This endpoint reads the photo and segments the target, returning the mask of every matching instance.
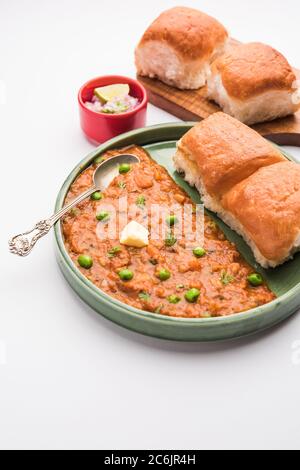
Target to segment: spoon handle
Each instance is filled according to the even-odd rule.
[[[77,197],[48,219],[42,220],[37,223],[32,230],[23,233],[15,236],[9,240],[9,248],[10,252],[19,256],[24,257],[28,255],[32,250],[38,240],[48,233],[54,224],[72,208],[77,205],[96,191],[96,187],[94,186]]]
[[[71,209],[90,196],[96,191],[96,187],[94,186],[93,186],[83,193],[74,199],[69,203],[62,208],[58,212],[51,216],[49,220],[51,224],[51,226],[53,225],[63,216]]]

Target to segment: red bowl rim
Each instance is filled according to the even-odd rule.
[[[86,112],[94,116],[96,115],[100,118],[113,119],[128,117],[136,113],[146,105],[148,101],[147,92],[143,85],[138,81],[130,77],[123,76],[119,75],[105,75],[103,76],[99,76],[89,80],[80,87],[78,94],[78,100],[81,107],[83,107]],[[108,80],[111,79],[123,80],[127,84],[134,84],[139,87],[142,92],[142,101],[132,110],[117,114],[112,114],[100,113],[92,110],[86,107],[85,103],[82,98],[82,94],[86,87],[87,87],[93,82],[99,80]]]

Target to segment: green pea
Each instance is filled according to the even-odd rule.
[[[78,262],[81,267],[86,269],[90,269],[93,265],[93,261],[91,257],[87,255],[80,255],[78,258]]]
[[[99,156],[95,158],[94,161],[95,164],[99,164],[103,162],[105,160],[104,157],[100,156]]]
[[[248,281],[252,286],[256,287],[262,285],[264,281],[262,276],[258,273],[251,273],[247,278]]]
[[[196,289],[197,288],[193,288],[186,292],[185,297],[186,300],[191,303],[195,303],[200,295],[200,290]]]
[[[158,273],[157,276],[161,281],[165,281],[169,279],[171,277],[171,273],[166,269],[165,268],[161,269]]]
[[[127,163],[124,163],[119,165],[119,173],[122,174],[129,172],[131,168],[131,165]]]
[[[167,298],[169,302],[169,303],[174,304],[176,304],[180,302],[181,300],[181,298],[176,295],[171,295]]]
[[[95,192],[91,195],[91,199],[95,201],[101,200],[103,196],[101,192],[97,191]]]
[[[166,218],[166,222],[169,226],[173,226],[178,222],[178,218],[174,215],[171,215]]]
[[[105,222],[106,221],[109,219],[109,213],[105,211],[102,211],[96,215],[97,220]]]
[[[134,275],[134,274],[131,270],[127,269],[122,269],[124,270],[119,271],[118,276],[119,274],[120,279],[124,281],[129,281],[133,279]]]
[[[196,247],[193,251],[193,254],[198,258],[202,257],[206,254],[206,250],[204,248],[200,247]]]

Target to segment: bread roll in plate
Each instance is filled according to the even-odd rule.
[[[242,235],[251,247],[258,262],[265,267],[275,267],[291,258],[295,252],[300,251],[300,165],[290,161],[286,161],[262,168],[232,188],[222,199],[224,219],[229,225]]]
[[[207,207],[214,210],[215,205],[219,203],[223,195],[235,185],[249,176],[262,167],[286,160],[280,152],[269,142],[252,129],[224,113],[218,112],[200,122],[182,137],[177,146],[177,151],[174,158],[176,169],[185,173],[185,178],[191,185],[196,187],[203,196]]]
[[[138,74],[159,79],[165,83],[181,89],[197,89],[205,85],[210,69],[210,62],[224,51],[228,36],[226,29],[215,19],[195,9],[184,7],[176,7],[162,13],[149,27],[144,34],[135,51],[135,60]]]
[[[299,89],[294,71],[283,55],[271,47],[261,43],[250,43],[235,46],[214,61],[211,67],[211,73],[207,83],[207,97],[219,104],[223,111],[245,123],[250,124],[267,121],[292,114],[300,108]]]
[[[178,143],[174,161],[177,171],[184,173],[185,180],[199,191],[207,208],[215,212],[234,230],[243,236],[252,249],[256,259],[263,267],[275,267],[284,262],[300,249],[300,166],[290,162],[269,142],[252,129],[224,113],[215,113],[192,128]]]

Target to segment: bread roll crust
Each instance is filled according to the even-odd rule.
[[[279,162],[286,161],[282,155],[275,147],[256,132],[240,122],[224,113],[220,112],[214,114],[197,124],[188,132],[183,137],[178,144],[178,149],[189,158],[196,163],[207,192],[212,197],[219,199],[236,184],[248,177],[260,168],[266,166]]]
[[[212,73],[215,74],[219,73],[224,87],[229,96],[241,100],[246,100],[253,97],[268,91],[285,90],[292,91],[294,82],[296,78],[294,71],[284,56],[279,52],[270,46],[257,42],[242,44],[234,47],[228,52],[216,59],[212,65]]]
[[[232,214],[239,222],[247,234],[253,241],[263,256],[275,266],[287,260],[300,246],[300,165],[289,161],[262,168],[248,178],[244,180],[234,187],[223,197],[221,202],[224,209]]]
[[[206,14],[194,9],[186,7],[174,7],[162,13],[150,26],[144,34],[138,46],[138,48],[150,41],[162,41],[173,47],[177,53],[188,60],[196,60],[210,56],[217,47],[226,41],[228,34],[225,28],[215,19]]]

